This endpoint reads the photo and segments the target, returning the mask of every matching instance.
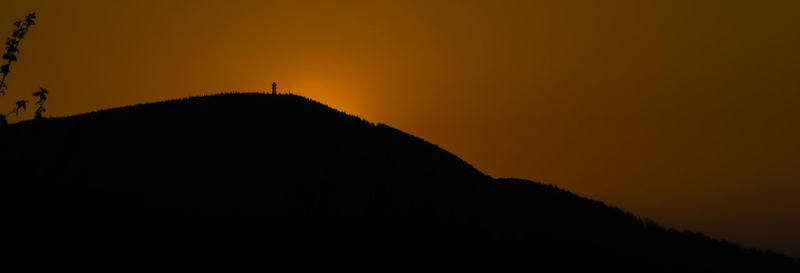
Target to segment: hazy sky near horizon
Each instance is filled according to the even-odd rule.
[[[275,80],[283,92],[287,89],[372,121],[385,123],[441,146],[494,177],[519,177],[552,184],[678,228],[687,228],[750,246],[773,249],[800,258],[800,120],[800,1],[703,0],[501,1],[164,1],[8,0],[0,11],[0,35],[10,35],[14,21],[35,10],[40,18],[20,46],[19,58],[8,77],[9,95],[0,98],[0,110],[42,86],[51,90],[46,116],[60,116],[144,102],[231,91],[266,91]]]

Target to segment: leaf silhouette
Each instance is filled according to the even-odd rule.
[[[31,13],[27,15],[25,19],[25,22],[27,26],[31,26],[35,24],[34,20],[37,17],[35,13]]]
[[[46,95],[48,94],[48,90],[45,89],[40,87],[40,91],[33,93],[33,97],[34,96],[39,98],[39,101],[35,104],[39,105],[43,104],[46,99]]]
[[[17,101],[16,104],[17,108],[19,108],[26,109],[26,105],[28,102],[28,100],[19,100],[21,101]]]
[[[38,91],[32,94],[35,96],[42,96],[46,94],[48,94],[48,90],[40,87],[40,91]]]
[[[16,55],[11,53],[5,53],[2,58],[6,60],[12,61],[13,62],[17,61]]]

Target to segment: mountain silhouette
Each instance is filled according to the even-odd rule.
[[[316,272],[704,272],[799,272],[797,260],[778,254],[746,248],[694,232],[667,229],[623,211],[552,186],[519,179],[494,179],[437,146],[383,124],[374,124],[296,95],[224,94],[124,107],[73,116],[22,122],[0,129],[0,268],[4,272]]]

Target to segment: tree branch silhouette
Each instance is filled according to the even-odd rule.
[[[1,57],[8,62],[0,67],[0,71],[3,75],[0,81],[0,95],[4,96],[6,91],[9,89],[5,81],[10,71],[11,64],[17,61],[17,53],[19,53],[19,46],[21,41],[30,29],[35,23],[34,19],[36,18],[35,13],[31,13],[26,16],[24,20],[16,21],[14,24],[15,28],[12,34],[12,37],[8,38],[6,42],[6,52]]]
[[[14,114],[18,116],[21,109],[24,110],[26,110],[26,105],[27,107],[28,100],[21,100],[16,102],[16,105],[14,109],[6,115],[9,115]]]
[[[6,82],[7,77],[10,72],[11,64],[18,61],[19,46],[21,41],[29,31],[31,26],[35,25],[36,13],[31,13],[26,16],[24,20],[19,20],[14,23],[15,28],[10,38],[7,38],[5,52],[2,56],[2,59],[7,61],[4,65],[0,66],[0,73],[2,73],[2,78],[0,78],[0,96],[4,96],[8,89]],[[41,87],[39,91],[33,93],[33,96],[38,97],[37,106],[35,113],[34,119],[41,119],[42,115],[45,110],[44,105],[48,91]],[[27,109],[28,100],[19,100],[11,111],[4,115],[0,113],[0,127],[7,126],[8,122],[6,116],[13,114],[18,116],[20,111]]]
[[[48,90],[45,89],[40,87],[40,91],[33,93],[33,96],[38,97],[39,99],[35,104],[38,106],[35,112],[35,114],[34,119],[37,120],[42,118],[42,113],[46,111],[43,105],[47,99],[46,95],[48,94]]]

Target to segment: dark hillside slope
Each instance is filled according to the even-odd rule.
[[[453,155],[429,143],[384,125],[375,125],[301,97],[289,95],[230,94],[146,104],[62,118],[20,123],[0,130],[0,268],[4,272],[227,272],[281,270],[292,272],[478,272],[608,270],[620,272],[703,272],[726,271],[797,272],[799,264],[784,256],[748,250],[696,234],[666,230],[621,211],[550,186],[517,179],[492,179]]]

